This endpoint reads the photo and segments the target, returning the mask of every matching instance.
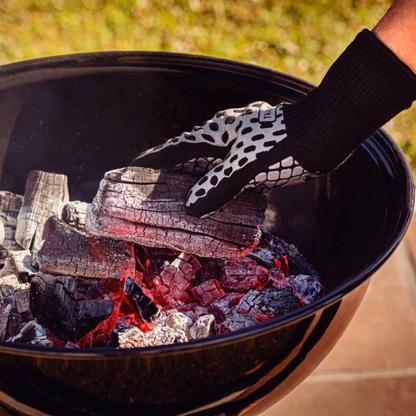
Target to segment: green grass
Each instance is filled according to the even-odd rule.
[[[358,31],[366,27],[373,27],[389,6],[391,0],[188,0],[109,0],[0,0],[0,64],[38,57],[89,51],[118,50],[158,50],[211,55],[249,62],[283,71],[318,84],[331,64],[354,38]],[[401,145],[413,167],[416,168],[416,105],[387,124],[386,128]]]

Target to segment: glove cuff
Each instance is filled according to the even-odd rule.
[[[326,173],[334,169],[346,159],[355,148],[384,124],[404,109],[408,109],[416,98],[416,76],[409,67],[405,64],[369,30],[365,29],[360,33],[331,67],[320,85],[300,101],[291,105],[285,104],[283,110],[287,133],[293,147],[292,155],[302,166],[310,172]]]

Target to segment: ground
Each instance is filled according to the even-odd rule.
[[[331,64],[352,40],[359,31],[366,27],[373,27],[389,6],[391,0],[291,0],[157,0],[1,0],[0,5],[0,65],[21,60],[61,54],[91,51],[116,50],[158,50],[211,55],[252,63],[276,69],[318,84]],[[412,165],[416,170],[416,105],[390,122],[386,128],[400,144]]]

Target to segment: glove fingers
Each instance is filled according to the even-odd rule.
[[[206,157],[224,158],[235,141],[237,133],[235,131],[238,116],[242,113],[244,109],[230,109],[218,112],[213,118],[207,121],[201,126],[195,126],[190,133],[186,132],[175,138],[170,139],[165,143],[148,150],[143,153],[132,162],[132,166],[149,167],[156,169],[165,168],[170,168],[195,158]]]
[[[200,176],[201,177],[224,161],[220,158],[210,157],[199,157],[177,165],[171,171],[185,173]]]
[[[269,166],[276,157],[267,151],[250,157],[245,154],[230,154],[223,162],[200,179],[197,184],[192,187],[188,195],[186,206],[188,214],[200,217],[215,212],[238,195],[253,178],[264,170],[264,166]]]
[[[163,168],[170,169],[178,165],[193,159],[199,158],[202,154],[206,157],[210,157],[223,159],[228,152],[227,148],[215,146],[209,143],[200,142],[196,143],[190,143],[186,141],[174,142],[175,139],[170,139],[165,144],[160,145],[148,150],[134,160],[131,164],[132,166],[149,167],[155,169],[161,169]]]
[[[307,170],[302,167],[298,162],[291,157],[287,157],[280,162],[278,162],[268,167],[267,171],[264,171],[258,174],[246,185],[246,189],[257,187],[262,187],[268,189],[283,186],[290,182],[296,182],[305,179],[310,176]]]

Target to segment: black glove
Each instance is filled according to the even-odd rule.
[[[190,190],[186,206],[191,215],[202,216],[215,212],[244,189],[261,185],[267,188],[293,183],[331,171],[344,161],[359,144],[402,110],[411,106],[412,101],[416,99],[416,75],[370,31],[363,30],[330,69],[319,87],[295,104],[282,104],[274,106],[264,102],[253,103],[244,108],[230,109],[219,112],[202,126],[195,127],[190,133],[185,133],[143,153],[132,164],[137,166],[158,168],[169,168],[182,164],[186,168],[211,170]]]

